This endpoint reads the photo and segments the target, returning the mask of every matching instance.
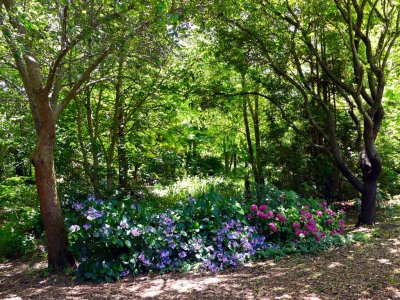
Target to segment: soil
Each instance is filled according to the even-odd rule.
[[[400,208],[381,214],[381,221],[373,227],[357,229],[364,231],[372,237],[365,243],[356,243],[320,253],[317,255],[289,256],[279,261],[270,260],[262,262],[250,263],[241,267],[227,270],[216,274],[174,274],[131,276],[114,283],[76,283],[71,275],[61,274],[46,276],[46,264],[43,258],[38,257],[27,260],[17,260],[0,264],[0,299],[306,299],[310,300],[329,299],[400,299]],[[346,229],[354,231],[350,226]]]

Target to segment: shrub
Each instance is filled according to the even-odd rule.
[[[29,222],[25,222],[25,220],[20,220],[21,223],[12,222],[8,222],[4,224],[0,227],[0,257],[7,258],[14,258],[22,255],[31,253],[35,251],[36,247],[35,233],[31,231],[32,227],[36,225],[36,223],[30,225]]]
[[[196,198],[190,197],[172,209],[166,209],[162,212],[156,211],[152,206],[135,203],[130,199],[107,201],[96,200],[91,196],[85,201],[72,203],[71,208],[66,215],[66,221],[70,234],[71,248],[80,263],[77,274],[79,279],[98,281],[110,281],[134,273],[199,270],[218,271],[230,266],[236,266],[255,257],[279,256],[289,251],[312,251],[322,249],[336,241],[335,237],[343,233],[343,214],[334,212],[324,203],[319,205],[318,201],[311,199],[302,199],[293,192],[284,192],[277,190],[270,190],[264,202],[249,206],[232,198],[222,196],[212,191]]]
[[[235,266],[247,260],[258,251],[264,250],[272,245],[266,242],[265,237],[260,236],[254,227],[248,225],[242,207],[236,200],[222,197],[217,194],[212,193],[205,195],[200,199],[190,198],[186,203],[182,203],[175,209],[155,214],[150,210],[137,204],[133,204],[128,200],[120,202],[112,201],[105,203],[90,197],[88,201],[74,204],[73,209],[77,214],[69,213],[67,219],[72,249],[79,261],[78,277],[82,279],[110,281],[131,273],[178,270],[185,271],[192,269],[204,269],[214,272],[229,266]]]
[[[336,212],[331,209],[326,202],[320,203],[314,200],[300,199],[296,194],[287,194],[283,193],[278,197],[278,201],[273,201],[269,199],[260,205],[252,204],[249,208],[248,218],[255,227],[271,241],[282,243],[297,243],[301,241],[305,241],[320,242],[324,237],[343,234],[344,216],[344,211]]]

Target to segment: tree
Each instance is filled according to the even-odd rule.
[[[398,4],[388,1],[367,1],[336,0],[327,2],[315,1],[298,2],[295,6],[289,0],[284,3],[277,1],[256,1],[245,4],[245,11],[239,16],[223,12],[222,19],[233,28],[239,29],[260,54],[268,66],[280,78],[293,86],[304,102],[304,113],[310,124],[323,138],[323,145],[317,145],[328,152],[336,166],[345,177],[362,196],[358,225],[375,223],[377,182],[382,169],[382,164],[376,149],[375,144],[384,115],[382,101],[388,73],[391,53],[400,34],[400,10]],[[357,174],[357,170],[352,170],[343,155],[341,144],[342,136],[338,136],[338,124],[336,119],[339,103],[348,107],[348,114],[354,125],[354,134],[353,146],[359,154],[359,164],[361,171],[361,179]]]
[[[88,62],[82,73],[72,79],[71,72],[68,77],[69,82],[65,88],[66,67],[73,68],[73,61],[68,61],[68,55],[73,55],[79,43],[91,36],[99,37],[96,32],[100,30],[106,31],[115,28],[102,26],[103,22],[117,19],[122,15],[111,7],[104,8],[103,4],[99,2],[97,12],[100,17],[95,21],[92,15],[86,14],[94,9],[93,3],[81,3],[57,2],[53,5],[34,2],[23,5],[17,1],[9,0],[2,0],[0,4],[0,21],[2,36],[6,43],[15,63],[15,67],[18,71],[28,100],[36,132],[36,147],[31,157],[34,168],[42,218],[46,234],[48,255],[48,264],[51,271],[58,271],[66,267],[74,266],[74,259],[67,248],[68,242],[57,192],[56,176],[54,162],[54,146],[56,138],[56,125],[58,120],[71,101],[80,91],[83,85],[88,82],[92,73],[98,66],[113,51],[113,43],[107,43],[90,59],[86,56],[80,63]],[[104,37],[100,37],[100,43]]]

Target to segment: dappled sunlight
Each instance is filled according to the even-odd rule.
[[[329,264],[328,267],[330,269],[338,267],[343,267],[344,265],[342,263],[338,262],[333,262]]]
[[[378,262],[382,264],[391,265],[392,265],[392,264],[389,259],[377,259]]]

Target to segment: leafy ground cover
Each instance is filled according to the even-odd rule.
[[[370,238],[365,242],[357,242],[317,254],[289,255],[278,261],[272,260],[261,262],[253,262],[240,267],[228,269],[217,273],[177,273],[142,275],[125,278],[115,283],[78,283],[69,275],[62,274],[46,277],[45,261],[41,257],[24,261],[18,260],[2,264],[0,270],[0,298],[5,299],[51,299],[56,298],[73,299],[239,299],[400,299],[400,203],[398,199],[390,208],[379,212],[379,221],[376,226],[364,229],[354,230],[351,225],[346,225],[344,229],[347,232],[361,232]],[[355,220],[348,220],[350,224]]]

